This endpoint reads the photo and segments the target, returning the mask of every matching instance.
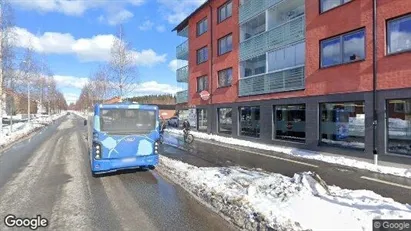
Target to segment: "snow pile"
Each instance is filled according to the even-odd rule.
[[[409,128],[411,125],[411,121],[407,120],[403,120],[399,118],[389,118],[388,123],[389,123],[389,127],[398,128]]]
[[[332,144],[336,144],[340,145],[344,147],[355,148],[363,148],[365,147],[365,143],[355,142],[339,141],[327,139],[322,139],[321,141],[325,143]]]
[[[0,148],[1,148],[26,136],[42,127],[49,124],[65,115],[67,113],[59,113],[61,114],[56,114],[49,116],[42,116],[38,118],[33,119],[30,123],[24,122],[20,122],[12,125],[12,130],[13,130],[11,134],[9,134],[10,130],[10,126],[7,126],[3,127],[3,132],[2,136],[0,133]]]
[[[371,163],[354,159],[348,158],[341,156],[334,156],[323,154],[313,151],[289,147],[285,147],[272,145],[264,144],[232,138],[198,132],[194,131],[190,131],[190,133],[199,138],[209,140],[236,145],[271,151],[290,155],[298,157],[321,161],[341,165],[348,166],[361,169],[365,169],[371,171],[386,174],[390,174],[404,177],[411,178],[411,169],[400,168],[384,166],[377,166]],[[167,129],[167,131],[176,134],[181,135],[184,133],[180,130],[174,129]]]
[[[170,177],[187,190],[195,195],[219,213],[239,227],[248,230],[328,230],[372,230],[372,219],[403,219],[411,217],[411,206],[399,203],[366,190],[348,190],[333,186],[329,186],[315,173],[308,172],[296,174],[291,178],[278,174],[245,169],[237,167],[209,168],[200,168],[161,156],[158,170],[163,174]]]

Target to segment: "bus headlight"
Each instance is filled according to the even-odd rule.
[[[101,157],[101,147],[99,143],[93,143],[93,144],[95,151],[95,159],[100,159]]]
[[[158,142],[159,141],[155,142],[154,149],[154,153],[157,154],[158,154],[158,146],[159,146]]]

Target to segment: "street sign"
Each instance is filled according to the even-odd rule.
[[[204,90],[200,92],[200,95],[201,99],[206,100],[208,100],[210,97],[210,93],[208,91]]]

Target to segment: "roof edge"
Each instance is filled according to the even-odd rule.
[[[195,14],[200,10],[207,5],[208,5],[209,2],[213,0],[207,0],[197,8],[182,21],[172,30],[172,32],[181,30],[182,29],[188,24],[188,20]]]

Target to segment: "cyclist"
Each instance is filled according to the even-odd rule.
[[[166,125],[166,123],[165,118],[164,120],[161,116],[160,118],[161,119],[160,132],[159,130],[160,138],[160,143],[163,143],[163,136],[165,131]]]
[[[184,120],[183,125],[183,131],[185,136],[187,135],[190,129],[190,124],[188,120],[186,120],[188,119]]]
[[[164,134],[165,128],[166,130],[167,125],[165,120],[163,120],[161,124],[160,130],[160,134]]]

